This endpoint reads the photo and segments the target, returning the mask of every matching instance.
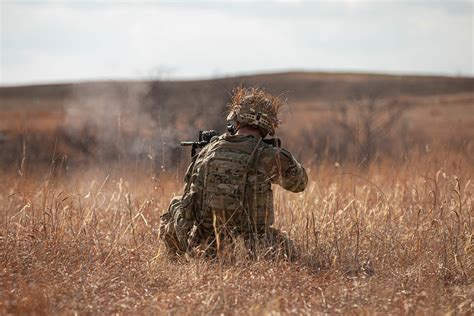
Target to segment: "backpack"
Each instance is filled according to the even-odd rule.
[[[191,178],[191,191],[197,192],[195,204],[196,219],[202,229],[211,234],[218,223],[240,232],[255,232],[260,226],[271,225],[273,221],[273,201],[270,181],[266,180],[266,175],[258,171],[258,158],[264,147],[262,140],[243,142],[239,145],[226,140],[225,135],[216,139],[196,161]]]

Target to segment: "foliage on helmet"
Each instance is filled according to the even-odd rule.
[[[273,96],[264,90],[258,87],[245,88],[241,87],[236,87],[233,91],[230,105],[228,105],[230,111],[226,120],[238,122],[243,125],[248,125],[256,127],[263,131],[265,135],[268,134],[273,135],[280,122],[278,116],[279,109],[282,104],[282,102],[279,97]]]

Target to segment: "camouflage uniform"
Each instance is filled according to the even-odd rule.
[[[219,242],[232,240],[238,236],[243,238],[248,249],[253,251],[262,246],[270,252],[277,251],[277,248],[283,248],[286,257],[292,257],[295,252],[291,243],[284,234],[271,227],[274,222],[273,192],[270,184],[280,184],[284,189],[294,192],[300,192],[305,189],[308,179],[305,170],[287,150],[267,144],[255,136],[225,134],[215,138],[195,157],[186,174],[184,195],[173,199],[167,212],[162,217],[161,236],[170,252],[183,253],[199,249],[207,253],[213,253],[219,246]]]
[[[237,135],[226,134],[216,137],[195,156],[185,176],[184,196],[176,197],[171,201],[168,211],[161,216],[160,236],[165,242],[169,251],[173,253],[190,253],[203,252],[210,255],[222,249],[227,244],[237,244],[234,242],[242,238],[246,247],[253,256],[262,248],[264,254],[274,254],[281,253],[290,258],[295,254],[291,241],[282,233],[270,226],[274,223],[274,213],[272,184],[277,184],[292,192],[300,192],[305,189],[308,179],[305,170],[288,151],[277,146],[268,144],[260,137],[248,135]],[[262,136],[273,135],[280,122],[278,118],[278,111],[282,103],[280,99],[259,88],[234,88],[227,121],[236,123],[237,127],[250,126]]]

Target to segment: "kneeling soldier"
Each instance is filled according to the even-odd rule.
[[[215,254],[224,245],[234,241],[238,238],[243,239],[248,250],[255,256],[258,249],[263,250],[262,254],[282,254],[289,259],[296,257],[293,244],[283,233],[271,227],[274,222],[274,212],[272,184],[277,184],[292,192],[302,192],[306,187],[308,179],[305,169],[287,150],[280,148],[277,139],[266,139],[267,134],[272,136],[279,124],[278,111],[281,104],[281,100],[258,88],[238,88],[234,90],[227,119],[234,125],[236,131],[215,137],[195,156],[185,175],[184,195],[173,198],[167,212],[161,216],[160,235],[170,252],[178,254],[189,253]]]

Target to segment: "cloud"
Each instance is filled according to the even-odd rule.
[[[1,24],[1,84],[102,79],[142,78],[158,67],[172,69],[171,76],[175,78],[203,77],[228,74],[291,69],[427,73],[462,74],[473,75],[472,3],[441,4],[437,3],[380,3],[362,2],[315,3],[311,2],[281,3],[266,1],[257,3],[231,2],[226,4],[185,2],[160,4],[144,3],[133,5],[101,2],[64,4],[2,3]]]

